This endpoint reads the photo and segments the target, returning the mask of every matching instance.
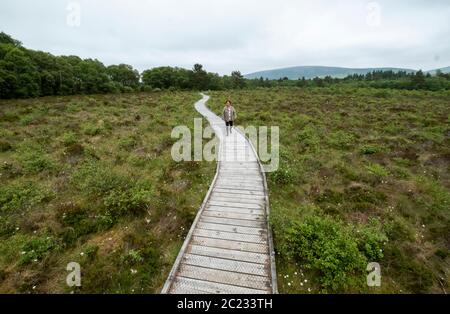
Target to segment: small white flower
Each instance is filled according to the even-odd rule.
[[[308,288],[308,292],[311,292],[311,290],[312,289]]]
[[[84,256],[84,252],[82,252],[81,251],[80,256]]]
[[[309,281],[306,279],[303,281],[306,283]]]
[[[301,281],[300,285],[303,286],[303,283]]]
[[[288,282],[288,286],[291,286],[291,284],[292,283]]]
[[[33,290],[36,289],[36,286],[33,286],[32,288]]]

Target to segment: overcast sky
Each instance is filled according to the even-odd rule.
[[[208,71],[225,74],[237,69],[244,73],[281,67],[301,65],[317,65],[355,67],[378,67],[389,66],[428,70],[440,67],[450,66],[450,0],[391,0],[383,1],[347,0],[309,0],[132,0],[82,0],[78,1],[60,0],[0,0],[0,29],[18,39],[28,48],[47,51],[57,55],[77,55],[84,58],[96,58],[107,64],[129,63],[140,70],[165,65],[191,68],[194,63],[202,63]],[[80,7],[80,20],[76,17]]]

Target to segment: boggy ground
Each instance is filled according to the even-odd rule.
[[[341,87],[325,88],[280,88],[217,92],[210,92],[212,97],[208,105],[219,114],[227,97],[232,100],[238,113],[237,125],[280,126],[280,169],[268,175],[271,207],[271,219],[274,235],[279,286],[281,293],[349,292],[354,293],[442,293],[449,291],[450,179],[449,165],[450,157],[450,94],[446,92],[404,91]],[[368,262],[378,262],[381,267],[381,287],[367,287],[366,280]]]
[[[160,291],[215,172],[215,163],[174,162],[170,154],[172,145],[171,130],[176,125],[193,126],[193,117],[199,117],[192,104],[201,97],[197,92],[161,92],[112,95],[49,97],[26,100],[0,101],[0,293],[60,293],[73,291],[80,293],[156,293]],[[66,286],[66,265],[72,261],[80,263],[82,276],[80,289]]]

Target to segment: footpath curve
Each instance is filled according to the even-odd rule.
[[[265,175],[253,146],[243,134],[235,128],[232,134],[227,137],[224,121],[205,106],[210,96],[202,94],[203,98],[195,104],[195,109],[207,119],[219,140],[219,149],[216,173],[204,200],[181,248],[161,293],[204,293],[211,294],[220,293],[233,294],[266,293],[277,293],[277,287],[274,252],[271,229],[268,222],[269,210],[268,192]]]

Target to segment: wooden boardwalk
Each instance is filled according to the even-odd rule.
[[[228,293],[232,294],[261,293],[277,293],[275,263],[271,231],[268,225],[268,194],[265,176],[253,147],[245,137],[235,129],[231,135],[227,137],[224,121],[208,109],[205,104],[209,97],[204,94],[202,99],[195,104],[195,108],[208,120],[220,141],[220,147],[216,175],[181,249],[161,293]]]

